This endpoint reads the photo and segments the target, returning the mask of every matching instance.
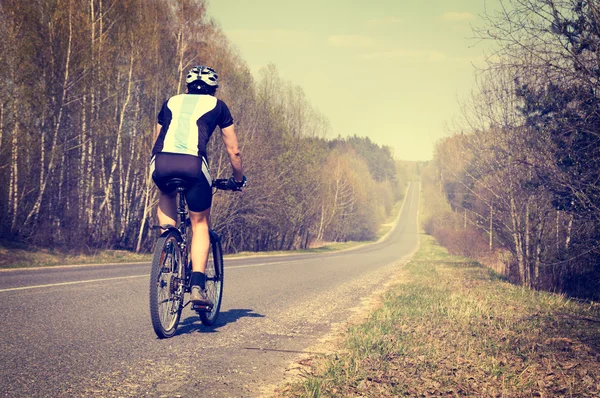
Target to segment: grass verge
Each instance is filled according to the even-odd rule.
[[[469,259],[450,255],[429,236],[422,235],[420,250],[402,270],[395,285],[384,295],[382,305],[362,324],[350,326],[340,342],[337,353],[313,359],[302,382],[288,385],[278,391],[278,396],[303,396],[307,397],[356,396],[390,397],[401,396],[539,396],[600,397],[600,306],[596,303],[579,303],[558,295],[526,289],[509,284],[488,269]]]
[[[32,247],[28,245],[5,241],[0,243],[0,269],[32,267],[46,267],[60,265],[111,263],[141,262],[151,261],[153,255],[145,253],[136,253],[125,250],[92,250],[86,254],[70,254],[55,250]]]
[[[276,255],[303,254],[301,253],[323,253],[348,249],[374,241],[359,242],[349,241],[347,242],[333,242],[324,244],[316,247],[305,249],[291,250],[287,251],[283,250],[279,251],[247,252],[239,252],[234,254],[226,255],[225,258],[249,257],[253,256]]]
[[[69,254],[57,250],[38,248],[16,242],[0,241],[0,269],[32,267],[44,267],[60,265],[90,264],[113,263],[144,262],[152,261],[152,253],[137,253],[125,250],[91,250],[89,254]],[[394,206],[385,223],[381,225],[375,239],[371,241],[359,242],[352,241],[348,242],[329,242],[317,247],[302,250],[259,252],[242,252],[231,255],[226,255],[225,258],[230,258],[266,255],[281,255],[295,253],[323,253],[344,250],[376,241],[391,230],[401,209],[402,201],[398,201]]]

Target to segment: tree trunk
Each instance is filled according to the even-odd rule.
[[[559,235],[560,231],[560,212],[558,209],[556,212],[556,253],[558,257],[560,250],[560,239]]]
[[[510,207],[512,224],[512,228],[513,244],[515,249],[515,253],[517,260],[520,281],[523,285],[525,280],[525,267],[523,255],[523,249],[519,231],[520,227],[520,224],[514,198],[511,194],[510,203]]]
[[[568,251],[570,247],[571,236],[573,223],[574,218],[572,214],[570,214],[568,223],[566,236],[565,241],[565,251]]]
[[[490,204],[490,211],[489,230],[489,249],[491,253],[493,250],[493,200]]]
[[[178,70],[177,90],[177,94],[181,94],[181,84],[183,73],[183,63],[185,52],[186,46],[184,40],[183,27],[181,27],[178,33],[177,40],[177,48],[178,52],[177,53],[179,57]]]
[[[12,133],[11,152],[11,160],[9,190],[9,208],[12,214],[11,221],[11,232],[15,230],[16,222],[17,218],[18,204],[19,174],[18,163],[19,159],[18,154],[18,144],[19,124],[15,109],[15,120]]]
[[[322,241],[323,237],[324,228],[325,208],[325,204],[323,203],[321,207],[321,213],[316,241]]]
[[[77,204],[78,208],[77,213],[80,220],[84,220],[86,199],[85,195],[87,179],[85,174],[86,166],[86,160],[87,152],[86,148],[87,134],[87,114],[86,110],[87,104],[87,98],[85,93],[82,98],[81,131],[79,137],[79,160],[77,180],[78,189],[77,190]]]
[[[95,206],[94,190],[95,184],[95,175],[94,171],[95,167],[95,162],[93,156],[95,146],[93,140],[89,140],[87,148],[88,155],[87,156],[86,188],[86,197],[88,202],[86,208],[86,224],[87,228],[91,228],[93,224],[94,217],[96,213],[94,210]]]
[[[133,77],[133,66],[135,57],[134,57],[133,48],[130,57],[130,65],[128,75],[128,85],[126,97],[119,113],[119,122],[117,130],[116,144],[115,153],[105,188],[104,198],[99,208],[98,213],[100,215],[108,203],[112,194],[112,187],[114,179],[115,171],[118,165],[121,161],[121,151],[123,127],[126,109],[130,101],[133,82],[132,75]]]
[[[534,278],[534,285],[540,287],[540,269],[541,259],[542,245],[544,244],[543,239],[544,232],[545,226],[545,220],[547,216],[545,216],[541,223],[540,227],[538,228],[537,235],[534,262],[533,266],[534,266],[533,274]]]
[[[525,284],[531,288],[531,273],[530,264],[531,260],[530,247],[530,233],[531,235],[530,226],[530,202],[528,197],[525,206],[525,215],[524,220],[525,224],[524,243],[525,274],[526,279]]]
[[[134,207],[134,203],[139,203],[139,201],[134,201],[135,194],[133,189],[136,184],[137,178],[134,178],[134,168],[139,164],[140,156],[140,150],[138,150],[138,131],[137,127],[139,118],[140,108],[139,96],[136,96],[136,100],[134,114],[132,120],[134,121],[129,144],[129,154],[130,154],[124,181],[121,200],[121,219],[120,234],[123,235],[126,233],[126,228],[129,223]]]
[[[0,103],[0,152],[1,154],[3,140],[4,122],[4,103]]]
[[[47,173],[40,186],[37,198],[33,206],[26,219],[24,224],[30,222],[34,227],[38,217],[48,181],[54,168],[54,162],[56,158],[56,147],[58,138],[58,134],[60,130],[68,91],[70,64],[73,31],[72,20],[72,5],[70,1],[69,6],[69,32],[66,58],[61,100],[58,114],[56,124],[54,129],[52,142],[50,150],[50,156]],[[44,165],[40,164],[43,170]]]

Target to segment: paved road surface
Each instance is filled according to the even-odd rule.
[[[203,326],[195,313],[185,308],[176,337],[158,341],[151,326],[148,307],[148,286],[149,264],[70,267],[0,272],[0,346],[2,357],[0,364],[0,395],[14,397],[102,396],[117,397],[139,396],[174,397],[251,397],[260,395],[262,387],[280,382],[288,365],[330,330],[332,324],[344,321],[363,298],[381,286],[419,245],[416,226],[420,184],[412,183],[396,227],[383,242],[337,253],[230,259],[226,261],[224,299],[218,325],[210,328]]]

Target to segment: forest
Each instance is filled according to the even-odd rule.
[[[477,89],[464,105],[464,117],[454,128],[454,133],[437,144],[434,157],[424,175],[429,195],[438,197],[436,208],[425,219],[426,230],[454,252],[478,258],[514,282],[534,288],[566,293],[588,299],[600,300],[600,4],[595,0],[503,0],[498,11],[484,14],[484,24],[476,30],[477,39],[494,42],[494,50],[487,56],[487,66],[477,74]]]
[[[402,197],[407,172],[394,161],[391,150],[362,137],[335,138],[326,117],[312,106],[301,88],[281,78],[274,64],[263,68],[256,78],[216,22],[207,15],[207,3],[202,0],[1,0],[0,11],[0,78],[4,85],[0,95],[0,221],[0,239],[76,251],[84,247],[150,251],[157,236],[154,231],[157,191],[149,177],[149,161],[157,112],[165,100],[184,91],[183,76],[193,65],[209,65],[217,70],[221,86],[216,95],[228,104],[235,122],[249,185],[242,194],[217,194],[213,200],[212,227],[221,234],[226,252],[274,250],[304,248],[319,242],[372,239],[394,203]],[[213,177],[229,177],[231,170],[217,130],[209,146],[209,161]]]

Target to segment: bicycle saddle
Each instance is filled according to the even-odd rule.
[[[185,180],[180,178],[171,178],[165,184],[168,189],[181,187],[186,188],[188,184],[189,183]]]

